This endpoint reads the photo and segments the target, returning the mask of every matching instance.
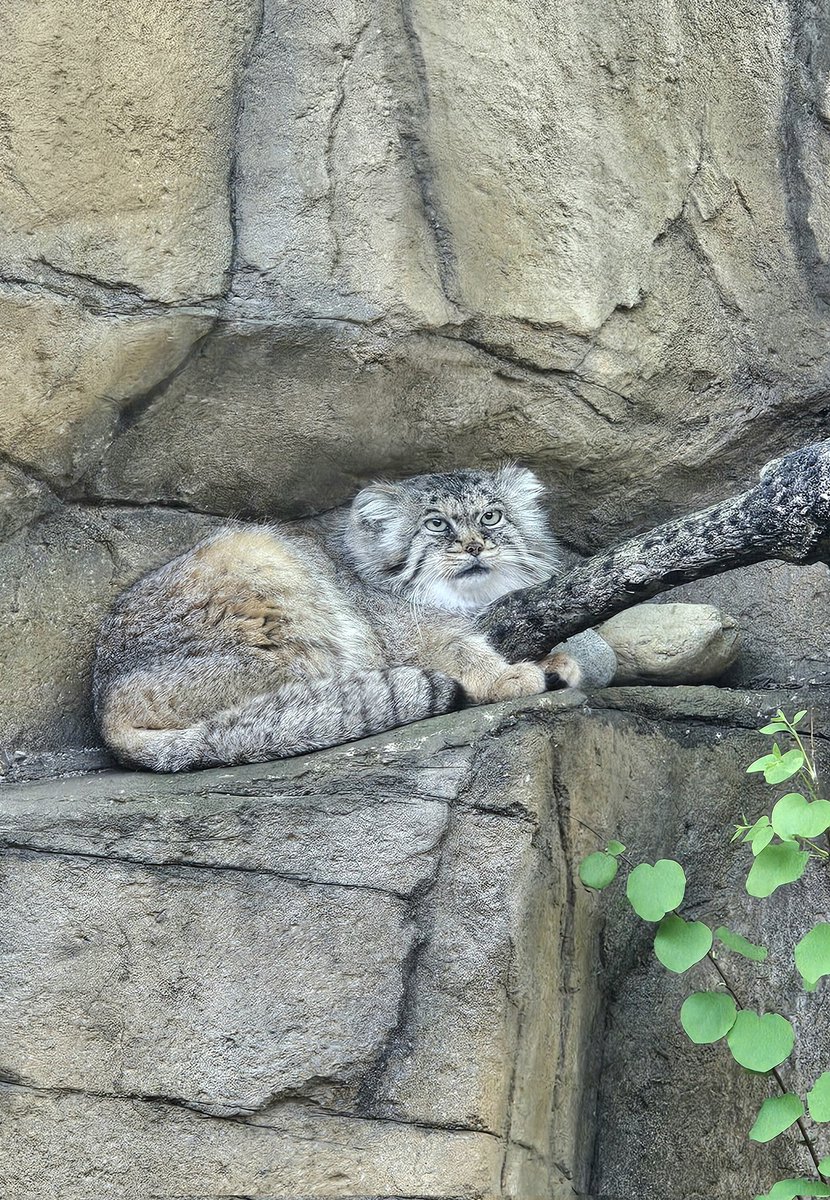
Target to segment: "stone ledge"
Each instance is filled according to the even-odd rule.
[[[670,1167],[658,1154],[631,1152],[649,1129],[657,1140],[694,1121],[681,1070],[653,1071],[676,1024],[656,1018],[677,996],[677,982],[642,966],[648,933],[626,918],[613,896],[592,897],[575,884],[576,862],[597,840],[621,832],[643,858],[675,853],[690,865],[691,902],[717,907],[733,867],[724,855],[724,829],[759,788],[742,775],[759,721],[793,696],[702,688],[630,688],[584,696],[569,692],[468,711],[293,761],[170,776],[114,772],[0,789],[0,844],[8,952],[0,1029],[4,1156],[11,1179],[30,1200],[119,1197],[397,1197],[684,1196],[695,1193],[701,1166],[680,1147]],[[709,1123],[757,1100],[724,1062],[710,1071]],[[717,1161],[726,1196],[768,1167],[752,1147],[740,1167]],[[815,695],[819,720],[827,718],[827,696]]]

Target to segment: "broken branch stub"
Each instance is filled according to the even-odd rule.
[[[590,558],[562,576],[500,598],[481,615],[480,624],[494,646],[511,661],[542,658],[555,644],[623,610],[680,584],[764,560],[775,559],[796,563],[830,562],[830,438],[773,460],[762,469],[759,483],[749,491],[694,514],[674,520]]]

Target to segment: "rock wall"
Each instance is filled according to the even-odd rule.
[[[0,659],[4,668],[0,739],[9,764],[51,752],[92,763],[97,745],[88,710],[90,646],[100,615],[117,589],[209,527],[212,516],[292,517],[327,510],[372,476],[517,458],[535,466],[549,483],[555,523],[574,548],[587,550],[747,484],[766,458],[827,433],[830,329],[826,21],[808,0],[738,5],[618,3],[516,5],[480,0],[458,12],[432,0],[287,6],[268,0],[208,0],[196,6],[42,0],[0,14],[4,167],[0,175],[0,379]],[[767,567],[705,587],[758,636],[730,677],[735,684],[827,680],[827,571]]]
[[[828,1027],[828,990],[804,996],[784,947],[828,907],[820,868],[768,903],[741,899],[742,850],[729,844],[732,821],[767,804],[764,786],[742,772],[759,747],[754,727],[790,695],[688,689],[620,688],[585,699],[572,693],[473,710],[295,761],[163,778],[116,773],[6,787],[0,794],[0,868],[5,947],[0,1015],[0,1168],[9,1194],[33,1200],[146,1197],[355,1197],[545,1200],[719,1200],[764,1191],[777,1177],[810,1169],[804,1151],[789,1137],[761,1147],[745,1138],[769,1083],[740,1069],[722,1047],[692,1047],[678,1026],[684,995],[714,983],[706,961],[682,978],[668,975],[650,953],[651,928],[634,918],[618,890],[591,895],[576,883],[577,862],[603,837],[622,835],[635,858],[679,857],[689,873],[686,915],[728,924],[771,947],[770,964],[759,968],[727,955],[722,964],[745,1002],[800,1013],[810,1031]],[[811,1035],[782,1069],[789,1087],[803,1090],[826,1066],[826,1039]],[[820,732],[830,719],[826,698],[813,704]]]

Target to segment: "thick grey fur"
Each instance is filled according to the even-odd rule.
[[[511,698],[582,682],[578,662],[562,652],[512,664],[494,650],[476,623],[484,607],[506,593],[547,579],[558,568],[559,554],[542,506],[543,487],[530,471],[508,465],[495,471],[462,471],[373,485],[358,493],[348,513],[326,530],[231,525],[137,582],[118,599],[101,630],[95,665],[95,709],[105,742],[123,763],[165,771],[265,760],[323,748],[468,704]]]

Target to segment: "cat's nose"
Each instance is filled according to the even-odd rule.
[[[479,556],[484,548],[483,544],[479,542],[468,542],[464,547],[465,552],[475,557]]]

